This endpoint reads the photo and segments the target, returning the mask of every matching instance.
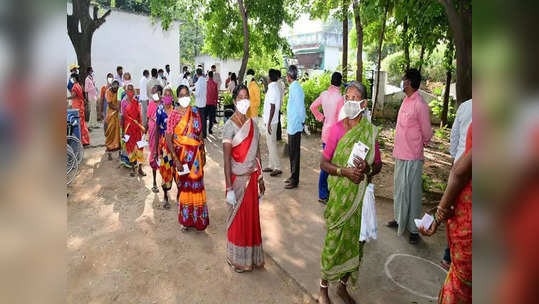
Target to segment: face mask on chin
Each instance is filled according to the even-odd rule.
[[[178,99],[178,101],[181,107],[184,108],[188,107],[190,103],[191,100],[190,97],[182,97]]]
[[[248,110],[250,106],[250,100],[248,99],[244,99],[237,101],[236,106],[237,110],[242,114],[245,115]]]

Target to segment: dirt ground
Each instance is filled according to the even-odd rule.
[[[130,177],[128,169],[120,168],[117,155],[113,161],[107,161],[103,146],[86,149],[80,173],[68,188],[67,257],[67,303],[313,303],[313,293],[308,291],[266,252],[266,264],[264,269],[245,274],[238,274],[230,271],[224,259],[226,210],[224,200],[224,184],[221,145],[218,131],[208,139],[208,159],[205,171],[205,181],[210,213],[210,226],[203,232],[193,231],[181,232],[177,220],[177,206],[165,211],[161,206],[162,192],[158,194],[151,193],[152,180],[150,167],[145,167],[146,177]],[[377,197],[392,199],[393,171],[391,128],[385,127],[380,138],[384,140],[383,153],[383,172],[374,179]],[[445,181],[451,164],[449,157],[443,150],[447,142],[438,142],[426,151],[425,172],[434,181]],[[318,168],[321,147],[318,134],[302,138],[302,171],[313,171],[307,176],[314,179]],[[303,190],[317,194],[317,180],[302,184]],[[438,240],[429,255],[436,257],[444,241]],[[435,202],[440,193],[426,196],[427,206]],[[275,187],[272,181],[271,191],[283,193],[280,182]],[[265,142],[261,142],[261,147],[264,164],[267,155]],[[99,129],[92,132],[92,137],[100,137],[103,131]],[[267,214],[263,229],[270,225]],[[283,171],[288,171],[288,164],[283,162]],[[264,205],[261,212],[270,209],[269,205]],[[285,172],[281,179],[288,177]],[[177,193],[174,188],[172,198]]]

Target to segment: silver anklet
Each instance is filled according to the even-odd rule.
[[[320,287],[326,289],[328,288],[328,285],[324,285],[321,280],[320,282]]]

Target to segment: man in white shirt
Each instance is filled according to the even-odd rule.
[[[468,129],[472,121],[472,98],[460,105],[457,111],[455,119],[451,130],[450,143],[450,153],[453,158],[455,163],[465,151],[466,143],[466,137]]]
[[[146,126],[147,122],[147,113],[149,98],[148,99],[147,87],[149,75],[149,71],[144,69],[143,73],[143,77],[140,79],[139,86],[140,89],[139,98],[141,106],[142,116],[143,125]]]
[[[263,116],[263,120],[268,133],[266,139],[269,155],[268,167],[263,170],[265,172],[271,172],[270,176],[277,176],[282,174],[280,160],[277,148],[277,138],[278,120],[281,103],[281,92],[278,83],[279,75],[279,71],[270,68],[269,73],[269,78],[270,82],[268,85],[268,90],[265,96]]]
[[[202,123],[202,136],[205,140],[207,134],[206,133],[207,118],[206,117],[206,102],[207,84],[201,68],[196,69],[196,74],[198,78],[195,87],[194,92],[195,100],[195,104],[199,111]]]
[[[213,71],[213,81],[217,83],[217,87],[220,91],[221,88],[221,85],[222,81],[220,75],[216,70],[216,65],[212,65],[211,68],[212,73]]]
[[[90,114],[89,117],[89,127],[93,129],[94,128],[98,128],[99,126],[97,122],[97,106],[96,108],[97,102],[97,89],[95,85],[94,75],[95,75],[92,67],[87,67],[87,76],[85,80],[85,85],[84,89],[87,94],[88,103],[89,105],[88,110]]]
[[[114,77],[114,81],[115,80],[119,82],[119,86],[122,87],[124,86],[123,69],[123,67],[121,66],[117,66],[117,73]]]
[[[165,66],[165,71],[164,76],[166,79],[166,85],[170,84],[170,66],[171,65],[167,64]]]

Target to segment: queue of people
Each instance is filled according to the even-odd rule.
[[[131,169],[130,176],[145,175],[143,164],[147,161],[153,173],[153,192],[158,193],[157,171],[160,175],[164,209],[171,209],[169,193],[174,183],[177,189],[178,221],[183,232],[191,229],[203,230],[210,224],[204,177],[206,158],[205,140],[208,133],[213,134],[220,76],[213,67],[206,75],[200,67],[196,69],[194,83],[186,68],[175,95],[167,80],[170,70],[165,75],[156,69],[143,71],[138,98],[130,76],[118,67],[116,76],[107,73],[107,83],[101,91],[104,99],[106,150],[110,161],[113,152],[118,151],[121,163]],[[321,253],[320,303],[331,303],[328,288],[330,282],[338,282],[337,294],[346,303],[356,303],[347,290],[348,284],[356,282],[364,250],[365,241],[359,241],[363,218],[362,209],[368,188],[372,190],[372,178],[383,169],[378,139],[379,128],[371,122],[371,113],[368,108],[366,86],[356,81],[349,82],[341,96],[342,75],[336,71],[331,78],[331,85],[309,106],[316,119],[323,122],[321,141],[323,151],[320,157],[319,200],[325,207],[324,218],[327,230]],[[438,207],[432,227],[418,228],[413,220],[421,217],[422,179],[424,151],[432,136],[429,107],[418,92],[422,77],[417,69],[406,70],[403,80],[405,97],[398,114],[393,153],[395,160],[394,183],[394,219],[386,225],[396,229],[399,236],[408,230],[410,244],[418,244],[420,233],[427,236],[434,234],[442,222],[448,221],[448,237],[451,259],[448,276],[440,293],[439,303],[471,303],[471,102],[458,114],[459,140],[458,156],[451,172],[447,188]],[[283,173],[276,142],[284,91],[279,70],[268,70],[269,83],[262,110],[260,107],[260,88],[251,69],[247,73],[246,84],[238,83],[235,73],[231,73],[224,83],[232,95],[236,111],[222,127],[222,143],[226,201],[228,205],[226,260],[234,272],[251,271],[264,265],[259,203],[266,190],[263,172],[275,177]],[[284,189],[296,189],[300,185],[301,139],[305,123],[305,94],[298,80],[299,70],[294,64],[287,69],[288,97],[286,110],[290,175],[285,181]],[[70,78],[73,104],[84,115],[82,90],[77,73]],[[260,149],[261,135],[266,137],[268,164],[263,166]],[[364,149],[363,156],[354,155],[358,145]],[[258,114],[261,109],[263,130],[259,129]],[[143,151],[149,149],[149,158],[145,161]],[[87,132],[82,134],[84,144],[89,138]],[[148,145],[142,144],[146,137]]]

